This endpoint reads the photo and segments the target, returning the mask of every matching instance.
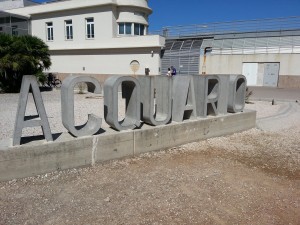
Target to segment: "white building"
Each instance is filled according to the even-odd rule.
[[[49,72],[55,72],[62,75],[71,73],[82,74],[107,75],[115,74],[130,75],[134,74],[141,75],[145,74],[145,69],[150,68],[150,74],[160,74],[160,69],[161,61],[160,57],[161,49],[164,45],[165,39],[158,35],[147,35],[148,27],[148,16],[153,12],[148,6],[148,0],[68,0],[8,10],[5,12],[29,18],[30,29],[29,33],[40,38],[48,44],[50,50],[52,65]],[[137,71],[133,72],[133,66]]]

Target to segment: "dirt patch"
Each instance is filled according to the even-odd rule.
[[[0,183],[0,224],[6,225],[11,224],[269,224],[299,224],[300,218],[299,210],[300,200],[300,174],[299,151],[300,147],[299,130],[295,129],[292,135],[286,136],[282,133],[271,133],[253,129],[246,132],[189,144],[163,151],[149,153],[133,158],[113,161],[90,168],[58,172],[32,178]]]

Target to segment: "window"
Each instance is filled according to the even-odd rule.
[[[119,34],[123,34],[130,35],[132,34],[131,29],[132,23],[119,23]]]
[[[73,29],[72,20],[66,20],[65,23],[65,30],[66,40],[73,40]]]
[[[53,23],[51,22],[47,22],[46,25],[47,31],[47,35],[46,40],[49,41],[53,41]]]
[[[135,23],[134,26],[134,35],[144,35],[144,31],[145,27],[143,24],[139,24]]]
[[[131,23],[125,23],[125,34],[131,34]]]
[[[94,32],[94,18],[87,18],[86,21],[86,38],[91,39],[93,39],[95,37]]]
[[[124,23],[119,23],[119,34],[125,34]]]
[[[12,35],[14,36],[18,36],[18,29],[16,25],[12,26],[11,30],[12,28]]]
[[[145,35],[145,26],[144,24],[132,23],[119,23],[119,35]],[[133,26],[133,31],[132,29]]]
[[[4,32],[3,31],[3,27],[0,27],[0,33]]]

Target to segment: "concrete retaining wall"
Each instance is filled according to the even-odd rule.
[[[74,138],[65,133],[60,135],[54,142],[36,141],[21,145],[22,146],[9,147],[10,143],[6,145],[0,143],[0,181],[8,180],[27,177],[50,172],[79,167],[94,165],[95,163],[125,157],[137,155],[143,153],[172,147],[191,142],[202,140],[213,137],[222,136],[246,130],[255,127],[256,119],[256,111],[246,111],[241,113],[230,114],[219,116],[213,116],[203,119],[185,121],[181,123],[172,122],[171,124],[153,127],[144,124],[142,129],[132,130],[119,132],[112,130],[106,130],[103,134],[78,138]]]

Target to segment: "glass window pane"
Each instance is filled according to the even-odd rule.
[[[131,23],[125,23],[125,26],[126,34],[131,34]]]
[[[134,35],[139,35],[140,33],[139,34],[140,24],[136,24],[135,22],[134,27]]]
[[[140,24],[140,35],[144,35],[144,25],[142,24]]]
[[[87,37],[90,38],[91,38],[91,26],[89,23],[87,26]]]
[[[51,34],[50,33],[50,29],[48,27],[47,32],[47,40],[52,40],[50,38]]]
[[[70,39],[73,39],[73,27],[71,25],[70,30]]]
[[[91,24],[91,37],[94,38],[94,24]]]
[[[119,34],[125,34],[124,23],[119,23]]]

